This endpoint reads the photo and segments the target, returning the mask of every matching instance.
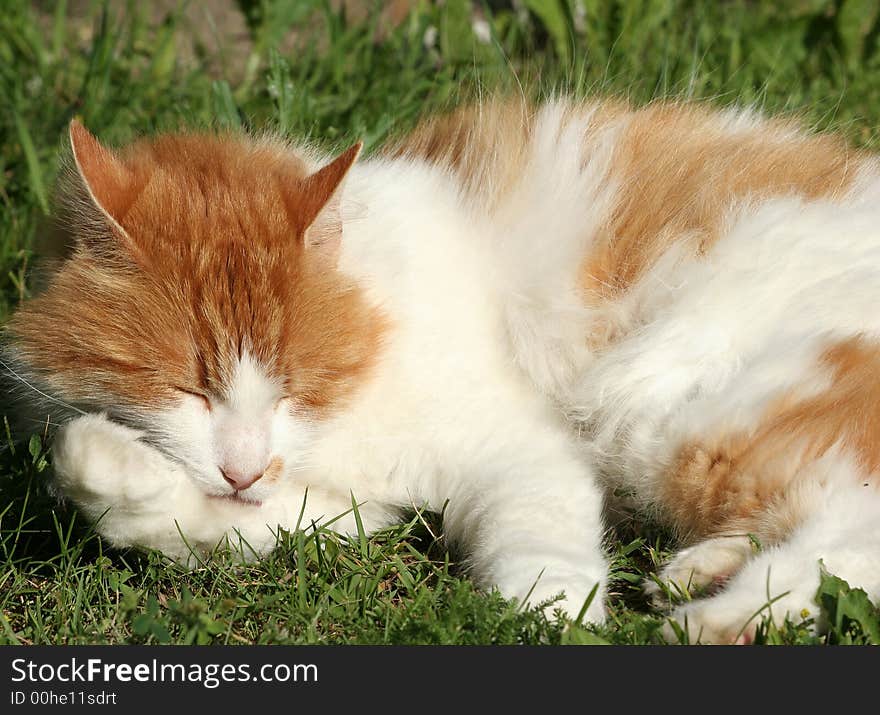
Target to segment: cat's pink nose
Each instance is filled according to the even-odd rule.
[[[237,491],[241,491],[247,489],[263,476],[263,472],[247,475],[247,473],[239,471],[229,467],[219,467],[220,471],[226,481]]]

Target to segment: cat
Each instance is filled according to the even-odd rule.
[[[105,148],[79,124],[72,124],[71,228],[77,248],[43,295],[25,304],[10,323],[7,363],[23,382],[85,413],[64,422],[53,449],[58,483],[113,544],[151,546],[183,561],[232,536],[257,555],[273,547],[277,526],[328,522],[340,531],[352,531],[352,497],[369,530],[388,522],[400,504],[443,510],[446,534],[461,545],[476,581],[527,603],[551,604],[602,623],[608,566],[603,529],[620,513],[650,517],[673,531],[683,548],[646,588],[660,602],[664,593],[714,586],[717,592],[675,607],[663,635],[712,642],[751,642],[761,616],[822,624],[815,597],[823,567],[880,597],[880,358],[878,297],[880,162],[837,138],[744,109],[718,109],[667,100],[636,108],[620,100],[552,100],[538,106],[500,98],[435,117],[363,161],[358,144],[331,161],[304,147],[239,136],[173,135],[139,142],[118,153]]]

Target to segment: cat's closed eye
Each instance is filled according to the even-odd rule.
[[[198,400],[201,405],[205,410],[210,412],[212,410],[211,399],[204,393],[181,387],[174,387],[175,392],[183,397]]]
[[[195,399],[206,411],[211,412],[213,408],[211,399],[206,393],[193,389],[177,386],[173,388],[174,392],[184,399]],[[287,395],[281,395],[274,401],[272,412],[289,409],[290,400]]]

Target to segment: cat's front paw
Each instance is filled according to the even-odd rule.
[[[57,489],[89,511],[101,512],[111,506],[120,506],[128,508],[142,507],[169,494],[179,476],[179,469],[156,450],[140,441],[140,433],[128,427],[112,422],[102,415],[91,414],[74,419],[61,428],[55,438],[52,450]]]

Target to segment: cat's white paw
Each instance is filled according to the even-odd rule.
[[[674,609],[671,618],[687,635],[689,643],[746,644],[753,642],[756,630],[762,620],[768,617],[779,626],[787,619],[794,623],[799,623],[809,617],[816,617],[819,611],[814,599],[819,583],[819,564],[805,562],[794,570],[787,563],[774,574],[774,564],[767,559],[759,559],[746,566],[723,591],[714,596],[689,603]],[[679,638],[671,622],[665,625],[663,635],[668,642],[678,642]]]
[[[686,596],[693,589],[703,589],[713,586],[721,586],[744,565],[753,552],[752,541],[746,536],[714,537],[682,550],[661,570],[656,579],[645,582],[644,590],[657,608],[668,605],[670,597]]]
[[[180,477],[179,468],[154,449],[139,440],[140,432],[113,422],[98,413],[75,418],[60,429],[53,444],[53,462],[58,486],[63,494],[81,505],[102,510],[114,505],[136,507],[167,495]]]

